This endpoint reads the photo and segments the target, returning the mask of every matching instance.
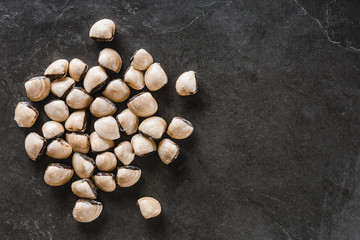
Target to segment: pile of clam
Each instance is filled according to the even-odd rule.
[[[31,101],[38,102],[43,100],[51,93],[58,98],[44,104],[44,111],[51,120],[42,125],[42,136],[35,132],[28,134],[25,140],[25,149],[29,157],[35,161],[40,159],[44,153],[49,157],[56,159],[68,159],[72,154],[72,166],[59,163],[52,163],[48,165],[44,175],[44,182],[51,186],[62,186],[72,179],[74,172],[80,179],[71,184],[72,192],[80,198],[76,203],[73,210],[73,218],[80,222],[90,222],[96,219],[101,214],[103,206],[101,202],[95,200],[99,190],[106,192],[111,192],[115,190],[117,185],[121,187],[130,187],[137,183],[141,175],[141,169],[130,165],[136,156],[143,156],[157,150],[159,157],[165,164],[169,164],[176,159],[179,153],[179,147],[174,141],[167,138],[161,140],[157,146],[155,140],[160,140],[166,131],[167,135],[174,139],[183,139],[189,137],[193,131],[193,125],[187,120],[180,117],[174,117],[168,126],[165,120],[158,116],[152,116],[158,111],[158,103],[151,93],[146,91],[139,93],[128,100],[126,109],[114,116],[118,109],[116,103],[122,102],[128,99],[130,95],[130,88],[137,90],[147,89],[151,91],[157,91],[167,84],[168,78],[159,63],[154,63],[151,55],[145,49],[140,49],[133,54],[130,66],[125,73],[122,80],[118,79],[109,80],[108,73],[119,73],[122,66],[122,60],[118,52],[113,49],[106,48],[99,52],[98,65],[88,69],[88,65],[79,59],[75,58],[69,62],[64,59],[57,60],[48,66],[44,72],[44,76],[34,77],[26,81],[25,86],[26,94]],[[39,116],[38,110],[28,102],[19,102],[15,110],[15,120],[19,127],[32,127]],[[108,19],[103,19],[95,23],[90,30],[90,37],[98,41],[110,41],[114,38],[115,28],[114,22]],[[176,82],[176,90],[180,96],[185,96],[195,94],[197,90],[197,83],[195,71],[188,71],[180,75]],[[137,203],[144,218],[148,219],[158,216],[162,210],[160,204],[156,199],[149,197],[144,197],[139,199]],[[88,110],[97,119],[94,124],[95,131],[89,135],[85,132],[87,128]],[[122,132],[132,136],[131,141],[122,141],[116,147],[114,141],[121,137]],[[90,150],[97,154],[95,160],[87,155]],[[102,93],[103,96],[93,97],[93,93]],[[115,170],[119,161],[122,166],[118,167],[115,175]],[[139,123],[139,117],[144,119]]]

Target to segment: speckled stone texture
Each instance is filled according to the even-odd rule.
[[[0,168],[0,239],[256,239],[260,240],[299,239],[305,240],[314,239],[327,240],[360,239],[360,191],[359,187],[360,161],[360,33],[359,1],[352,0],[334,1],[287,0],[221,1],[113,1],[15,1],[3,0],[0,4],[1,73],[0,82],[1,137],[0,142],[1,161]],[[105,47],[112,47],[121,53],[124,64],[121,73],[112,77],[122,77],[132,53],[139,48],[146,48],[168,73],[169,85],[154,94],[160,105],[157,115],[162,116],[169,122],[173,116],[183,116],[194,124],[195,132],[189,139],[178,141],[182,154],[171,167],[163,164],[155,154],[133,161],[143,172],[141,180],[133,188],[119,189],[112,193],[100,193],[99,200],[103,202],[104,209],[99,219],[89,224],[79,224],[72,219],[71,212],[77,198],[71,193],[70,184],[60,187],[48,187],[43,180],[44,169],[51,162],[70,162],[70,160],[58,161],[47,158],[34,162],[27,158],[23,145],[26,134],[32,130],[18,128],[13,118],[16,103],[27,99],[23,85],[27,78],[39,75],[55,59],[79,57],[91,66],[96,65],[98,52]],[[88,32],[92,24],[103,17],[113,19],[117,25],[115,39],[111,44],[97,43],[88,38]],[[199,93],[190,97],[179,97],[174,90],[176,77],[183,72],[194,69],[199,73]],[[163,211],[159,218],[144,221],[137,208],[136,200],[144,196],[153,196],[161,202]],[[33,130],[40,133],[41,125],[48,120],[43,111],[43,105],[53,97],[48,97],[44,102],[35,104],[42,114]],[[119,111],[126,106],[118,103]]]

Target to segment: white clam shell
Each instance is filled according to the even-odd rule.
[[[138,207],[139,206],[141,214],[142,214],[145,219],[153,218],[157,216],[161,213],[161,206],[159,202],[155,199],[151,197],[142,197],[144,198],[140,198],[137,202]]]
[[[90,178],[92,175],[95,169],[95,163],[93,159],[89,157],[84,154],[79,153],[75,153],[72,158],[72,163],[75,173],[81,178]]]
[[[130,90],[126,83],[124,82],[120,79],[115,79],[111,81],[110,81],[102,93],[103,95],[109,99],[114,102],[122,102],[126,100],[130,95]]]
[[[115,29],[115,24],[112,20],[108,19],[102,19],[98,21],[91,27],[89,34],[89,37],[95,40],[100,41],[112,41],[114,37]]]
[[[99,172],[94,175],[93,176],[93,180],[96,186],[100,189],[105,192],[112,192],[116,189],[116,185],[115,178],[114,174],[105,172]]]
[[[34,161],[38,160],[43,154],[45,149],[46,139],[45,139],[38,134],[34,132],[30,132],[25,139],[25,149],[28,156]]]
[[[53,100],[44,106],[44,110],[46,114],[51,120],[55,121],[62,122],[68,119],[69,115],[69,111],[68,107],[63,100]]]
[[[64,77],[64,78],[54,80],[51,85],[51,92],[56,96],[60,98],[62,98],[66,96],[75,84],[75,82],[72,78],[68,77]]]
[[[75,58],[71,60],[69,64],[69,73],[70,77],[74,79],[77,82],[81,81],[84,77],[88,69],[88,65],[86,64],[81,60],[77,58]]]
[[[140,49],[136,51],[131,58],[131,67],[132,65],[135,69],[143,71],[147,69],[153,62],[153,58],[152,57],[147,51],[143,49]]]
[[[187,120],[183,118],[179,117],[174,117],[168,127],[167,134],[171,137],[175,139],[184,139],[190,136],[192,133],[194,129],[193,125]]]
[[[181,96],[185,96],[192,95],[196,93],[198,89],[197,82],[197,77],[195,72],[193,71],[189,71],[185,72],[179,76],[176,82],[176,86],[175,86],[177,93]]]
[[[117,147],[114,150],[114,152],[116,156],[124,165],[128,165],[134,160],[135,156],[135,154],[131,144],[129,141],[124,141],[120,143],[119,143]]]
[[[46,154],[48,156],[57,159],[65,159],[69,157],[71,155],[72,151],[72,147],[64,140],[60,138],[56,138],[58,139],[53,140],[48,144]]]
[[[50,92],[51,84],[50,79],[46,77],[34,77],[25,82],[25,88],[27,96],[31,101],[35,101],[36,102],[40,101],[44,99],[48,96]]]
[[[16,107],[15,110],[14,120],[15,120],[19,127],[26,127],[28,128],[33,126],[37,119],[39,115],[39,113],[36,108],[32,106],[27,102],[19,102]]]
[[[134,67],[130,66],[126,71],[124,75],[124,81],[132,88],[136,90],[140,90],[144,88],[145,86],[144,73],[139,70],[135,69]]]
[[[154,97],[148,92],[143,92],[136,95],[130,99],[127,105],[130,110],[135,114],[138,116],[143,117],[148,117],[154,114],[155,114],[158,109],[158,105]]]
[[[116,179],[117,184],[121,187],[128,187],[132,186],[136,183],[137,183],[141,176],[141,169],[137,167],[133,166],[122,166],[124,167],[119,167],[117,172]]]
[[[53,164],[49,164],[46,170],[44,175],[44,179],[45,183],[51,186],[60,186],[66,184],[72,178],[74,170],[69,166],[63,164],[55,163],[51,163]]]
[[[79,222],[86,223],[91,222],[98,218],[102,212],[103,206],[100,202],[93,200],[83,199],[79,199],[75,204],[72,214],[74,219]]]
[[[48,121],[42,126],[42,130],[43,136],[47,139],[51,139],[59,137],[63,134],[64,134],[65,130],[62,124],[58,122],[54,121]]]
[[[98,61],[99,65],[113,72],[118,73],[119,73],[120,70],[122,66],[122,60],[118,52],[113,49],[109,48],[106,48],[99,52],[99,54]]]
[[[108,140],[115,140],[119,138],[120,138],[120,132],[118,124],[115,118],[111,116],[106,116],[108,117],[103,117],[95,121],[94,126],[94,128],[97,134],[101,137]]]
[[[156,151],[157,148],[155,142],[152,140],[140,134],[135,134],[131,139],[131,144],[133,148],[136,155],[139,156],[143,156],[152,152]]]
[[[136,132],[138,128],[139,119],[131,110],[127,108],[128,109],[123,110],[121,113],[116,116],[116,118],[120,126],[121,130],[125,132],[128,135],[130,135]]]
[[[145,83],[147,87],[150,91],[156,91],[158,90],[168,83],[168,78],[165,72],[159,63],[154,63],[146,70],[145,77]]]

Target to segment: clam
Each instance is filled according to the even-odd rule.
[[[148,89],[152,91],[156,91],[163,87],[163,86],[167,84],[168,80],[168,78],[165,72],[159,63],[154,63],[146,70],[145,77],[145,83]]]
[[[86,110],[79,110],[70,114],[69,118],[66,120],[65,124],[65,128],[69,131],[78,131],[82,132],[85,131],[87,124],[87,114]]]
[[[46,170],[44,175],[44,179],[45,183],[51,186],[60,186],[65,184],[72,178],[74,170],[69,166],[64,164],[56,163],[52,163],[50,164],[49,164]]]
[[[180,117],[174,117],[168,127],[167,134],[171,137],[175,139],[184,139],[190,136],[192,133],[194,129],[194,128],[190,121]]]
[[[95,169],[95,163],[93,159],[89,157],[84,154],[80,153],[75,153],[72,158],[72,164],[76,174],[81,178],[90,178],[92,175]]]
[[[132,88],[136,90],[140,90],[144,88],[145,85],[144,76],[143,72],[140,71],[131,66],[129,66],[124,75],[124,81]]]
[[[85,133],[75,132],[68,132],[70,133],[66,133],[66,140],[71,146],[74,152],[77,152],[85,154],[88,153],[90,148],[89,135]]]
[[[99,66],[95,66],[91,68],[90,68],[86,74],[83,81],[84,87],[87,92],[91,94],[96,92],[102,88],[107,82],[109,78],[108,77],[108,76],[103,68]]]
[[[58,139],[53,140],[48,144],[46,154],[48,156],[57,159],[65,159],[69,157],[71,155],[72,151],[72,147],[64,140],[60,138],[56,138]]]
[[[38,102],[44,99],[49,95],[51,86],[51,83],[49,78],[41,76],[42,77],[34,77],[26,81],[25,86],[26,93],[28,98],[32,101]]]
[[[158,153],[160,158],[165,164],[169,164],[175,160],[178,157],[180,148],[179,147],[176,143],[169,139],[164,139],[159,143],[158,148]]]
[[[187,71],[180,75],[176,82],[176,90],[179,95],[184,96],[192,95],[196,93],[198,89],[197,84],[197,77],[195,72],[193,71]]]
[[[120,132],[118,124],[115,118],[111,116],[106,116],[108,117],[103,117],[95,121],[94,126],[94,128],[97,134],[101,137],[108,140],[115,140],[119,138],[120,138]]]
[[[135,69],[140,70],[142,71],[147,69],[153,62],[153,58],[152,57],[147,51],[143,49],[138,49],[133,55],[130,60],[131,62],[131,67],[132,65]]]
[[[124,166],[118,168],[116,178],[117,184],[121,187],[128,187],[132,186],[136,183],[137,183],[141,176],[141,169],[137,167],[133,166]]]
[[[27,102],[19,102],[16,107],[15,110],[15,112],[14,119],[19,127],[26,127],[28,128],[33,126],[37,119],[39,115],[39,113],[36,108],[32,106]]]
[[[157,150],[156,145],[154,141],[140,134],[135,134],[131,139],[131,144],[133,148],[135,155],[139,156],[143,156],[155,151]]]
[[[77,82],[81,81],[84,77],[88,69],[88,65],[86,64],[81,60],[77,58],[75,58],[71,60],[69,66],[69,76]]]
[[[79,199],[75,204],[72,214],[74,219],[79,222],[84,223],[92,222],[93,221],[99,217],[102,211],[103,207],[102,203],[94,200],[83,199]]]
[[[114,147],[114,143],[112,140],[108,140],[101,137],[95,132],[94,132],[90,134],[90,142],[91,148],[93,152],[102,152],[107,151],[112,148]]]
[[[167,126],[167,124],[165,120],[163,118],[155,116],[151,116],[153,117],[150,117],[141,122],[141,123],[139,126],[139,132],[145,136],[150,138],[153,139],[160,139],[165,131]]]
[[[143,117],[148,117],[154,114],[158,109],[158,105],[155,99],[149,92],[142,92],[132,97],[129,101],[127,105],[130,110],[135,114],[138,116]]]
[[[64,77],[64,78],[54,80],[51,85],[51,92],[56,96],[60,98],[62,98],[66,96],[68,94],[75,84],[75,82],[72,78],[68,77]]]
[[[129,141],[124,141],[120,143],[119,143],[117,147],[114,150],[114,152],[116,156],[124,165],[128,165],[134,160],[135,154],[131,144]]]
[[[92,181],[88,179],[80,179],[80,180],[73,182],[71,186],[72,192],[76,195],[81,198],[94,199],[96,199],[97,195],[96,187]]]
[[[44,110],[46,114],[51,120],[61,122],[65,121],[69,116],[69,111],[68,107],[63,100],[53,100],[44,106]]]
[[[106,172],[114,170],[116,168],[117,162],[116,156],[113,153],[109,152],[104,152],[102,153],[97,155],[95,160],[97,168],[101,171],[105,171]]]
[[[45,150],[46,146],[46,139],[42,137],[36,133],[34,132],[32,132],[28,134],[25,140],[25,149],[27,154],[31,159],[35,161],[39,159],[43,154]]]
[[[95,40],[103,42],[112,41],[114,37],[115,29],[115,24],[112,20],[108,19],[104,19],[97,21],[91,28],[89,33],[89,37]]]
[[[67,60],[63,59],[59,59],[52,63],[48,66],[44,73],[45,76],[52,79],[57,79],[65,77],[68,71],[69,63]]]
[[[103,95],[109,99],[114,102],[122,102],[126,100],[129,96],[130,94],[130,90],[128,86],[120,79],[114,79],[108,83],[105,89],[102,93]]]
[[[93,175],[93,180],[96,186],[100,189],[105,192],[112,192],[116,189],[116,185],[115,178],[114,174],[105,172],[99,172]]]
[[[83,109],[88,107],[93,100],[93,99],[83,88],[77,87],[73,87],[68,94],[66,98],[66,102],[69,107],[75,109]]]
[[[131,110],[127,108],[128,109],[123,110],[121,113],[116,116],[116,118],[120,126],[120,130],[126,132],[127,135],[130,135],[136,132],[138,128],[138,125],[139,119]]]
[[[113,49],[109,48],[106,48],[99,52],[98,62],[100,66],[109,70],[118,74],[122,66],[122,60],[118,52]]]
[[[43,135],[46,139],[50,139],[57,138],[64,134],[65,130],[62,124],[58,122],[54,121],[47,121],[42,127],[42,131]]]
[[[137,202],[138,207],[139,206],[141,214],[142,214],[145,219],[153,218],[158,216],[161,212],[161,206],[159,202],[155,199],[151,197],[142,197],[144,198],[140,198]]]
[[[90,107],[90,111],[94,116],[99,118],[102,117],[113,115],[116,112],[117,108],[115,104],[108,99],[104,97],[98,97],[91,103]]]

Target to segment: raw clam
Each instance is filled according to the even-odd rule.
[[[113,49],[109,48],[106,48],[99,52],[98,62],[100,66],[109,70],[118,74],[122,66],[122,60],[118,52]]]
[[[132,65],[135,69],[140,70],[142,71],[147,69],[153,62],[153,58],[152,57],[147,51],[143,49],[138,49],[133,55],[130,60],[131,62],[131,67]]]
[[[138,128],[138,125],[139,119],[131,110],[127,108],[128,109],[123,110],[121,113],[116,116],[116,118],[120,126],[120,130],[126,132],[127,135],[130,135],[136,132]]]
[[[39,115],[39,113],[36,108],[32,106],[27,102],[19,102],[16,107],[15,110],[15,112],[14,119],[19,127],[26,127],[28,128],[33,126],[37,119]]]
[[[28,98],[32,101],[38,102],[44,99],[48,96],[50,92],[51,84],[50,79],[42,76],[43,77],[34,77],[25,82],[25,87],[26,93]]]
[[[94,128],[97,134],[101,137],[108,140],[115,140],[119,138],[120,138],[120,132],[118,124],[115,118],[111,116],[106,116],[108,117],[103,117],[95,121],[94,126]]]
[[[160,158],[165,164],[169,164],[175,160],[178,157],[180,149],[178,145],[176,143],[169,139],[164,139],[159,143],[158,148],[158,153]]]
[[[101,137],[95,132],[94,132],[90,134],[90,142],[91,148],[93,152],[102,152],[107,151],[112,148],[114,147],[114,141],[105,139]]]
[[[105,192],[112,192],[116,189],[116,185],[115,178],[114,174],[105,172],[99,172],[93,175],[93,180],[96,186],[100,189]]]
[[[36,133],[34,132],[32,132],[28,134],[25,140],[25,149],[27,154],[31,159],[35,161],[39,159],[43,154],[45,150],[46,146],[46,139],[42,137]]]
[[[82,132],[85,131],[87,124],[87,114],[86,110],[79,110],[70,114],[69,118],[66,120],[65,124],[65,128],[69,131],[78,131]]]
[[[144,88],[145,84],[144,76],[143,72],[140,71],[136,69],[132,66],[129,66],[124,75],[124,81],[132,88],[136,90],[140,90]]]
[[[149,92],[142,92],[132,97],[129,101],[127,105],[130,110],[135,114],[138,116],[143,117],[148,117],[154,114],[158,109],[158,105],[155,99]]]
[[[117,162],[116,156],[113,153],[109,152],[105,152],[97,155],[95,160],[97,168],[101,171],[103,171],[108,172],[113,170],[116,168]]]
[[[91,68],[90,68],[86,74],[84,78],[83,85],[84,83],[84,88],[87,92],[91,94],[96,92],[102,88],[107,82],[109,78],[108,77],[108,76],[103,68],[99,66],[95,66]]]
[[[131,144],[129,141],[124,141],[120,143],[119,143],[117,147],[114,150],[114,152],[116,156],[124,165],[128,165],[134,160],[135,154]]]
[[[86,223],[91,222],[98,218],[100,215],[102,211],[103,207],[102,203],[94,200],[83,199],[79,199],[76,203],[73,210],[73,218],[77,221],[82,223]]]
[[[46,154],[48,156],[57,159],[65,159],[69,157],[71,155],[72,151],[72,147],[64,140],[60,138],[56,138],[58,139],[53,140],[48,144]]]
[[[93,182],[89,179],[80,179],[80,180],[73,182],[71,186],[72,192],[76,195],[81,198],[94,199],[96,199],[97,195],[96,187],[95,186]]]
[[[139,132],[145,136],[150,138],[153,139],[160,139],[165,131],[167,126],[167,125],[166,121],[162,118],[157,116],[154,116],[150,117],[141,122],[141,123],[139,126]]]
[[[63,59],[59,59],[52,63],[48,66],[44,73],[45,76],[52,79],[57,79],[65,77],[68,71],[69,63],[67,60]]]
[[[192,95],[196,93],[198,89],[197,84],[197,77],[195,72],[193,71],[187,71],[180,75],[176,82],[176,90],[179,95],[184,96]]]
[[[159,63],[154,63],[146,70],[145,77],[145,83],[148,89],[152,91],[156,91],[163,87],[163,86],[167,84],[168,80],[168,78],[165,72]]]
[[[62,124],[58,122],[54,121],[47,121],[42,127],[42,131],[43,135],[46,139],[50,139],[57,138],[64,134],[65,130]]]
[[[112,20],[108,19],[104,19],[97,21],[91,28],[89,33],[89,37],[95,40],[103,42],[112,41],[114,37],[115,29],[115,24]]]
[[[69,76],[77,82],[81,81],[84,77],[88,69],[88,65],[86,64],[81,60],[77,58],[75,58],[71,60],[69,66]]]
[[[155,199],[151,197],[142,197],[144,198],[140,198],[137,202],[138,207],[139,206],[141,213],[145,219],[153,218],[158,216],[161,212],[161,206],[159,202]]]
[[[109,98],[111,101],[116,102],[122,102],[126,100],[129,96],[130,94],[130,90],[128,86],[120,79],[115,79],[111,81],[110,81],[103,92],[102,93],[105,97]]]
[[[78,87],[74,87],[68,94],[66,98],[66,102],[69,107],[75,109],[83,109],[88,107],[93,100],[93,98],[82,88]]]
[[[44,110],[46,114],[51,120],[61,122],[65,121],[69,116],[69,111],[68,107],[63,100],[53,100],[44,106]]]
[[[134,185],[140,179],[141,175],[141,169],[137,167],[133,166],[122,166],[124,167],[119,167],[117,173],[116,178],[117,184],[121,187],[129,187]]]
[[[184,139],[190,136],[192,133],[194,129],[194,128],[190,121],[180,117],[174,117],[168,127],[167,134],[171,137],[175,139]]]
[[[44,179],[45,183],[51,186],[60,186],[65,184],[72,178],[74,170],[69,166],[64,164],[56,163],[52,163],[50,164],[49,164],[46,170],[44,175]]]
[[[88,153],[90,148],[89,135],[85,133],[77,132],[68,132],[70,133],[66,133],[66,140],[71,146],[74,152],[77,152],[85,154]]]
[[[98,97],[91,103],[90,107],[90,111],[94,116],[99,118],[102,117],[113,115],[116,112],[117,108],[115,104],[108,99],[104,97]]]
[[[93,159],[89,157],[84,154],[80,153],[75,153],[72,158],[72,164],[76,174],[81,178],[90,178],[92,175],[95,169],[95,163]]]
[[[51,92],[56,96],[60,98],[62,98],[66,96],[68,94],[75,84],[75,82],[72,78],[68,77],[64,77],[64,78],[54,80],[51,85]]]
[[[143,156],[152,152],[156,151],[156,145],[154,141],[140,134],[135,134],[131,139],[131,144],[135,153],[135,155],[139,156]]]

